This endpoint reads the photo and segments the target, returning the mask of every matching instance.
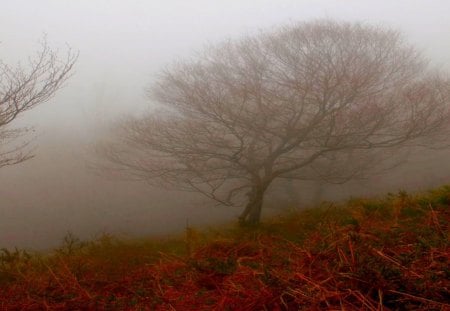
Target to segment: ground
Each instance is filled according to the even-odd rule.
[[[282,216],[270,219],[254,229],[231,226],[201,231],[187,227],[185,235],[168,239],[121,240],[110,236],[105,236],[95,241],[81,242],[71,235],[67,236],[63,245],[52,252],[33,254],[20,250],[3,250],[0,259],[0,310],[333,310],[450,310],[450,185],[424,193],[410,194],[403,192],[372,199],[353,199],[343,203],[324,203],[308,210],[287,212]]]

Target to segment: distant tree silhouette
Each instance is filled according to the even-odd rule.
[[[0,60],[0,167],[16,164],[25,161],[33,156],[29,147],[29,141],[23,142],[18,142],[18,138],[28,132],[31,128],[11,128],[10,126],[13,121],[23,113],[50,99],[69,77],[77,58],[78,54],[69,49],[64,58],[59,58],[56,52],[51,50],[44,38],[41,42],[40,48],[35,57],[29,58],[26,66],[21,65],[13,66],[8,65]]]
[[[448,134],[449,116],[449,80],[438,72],[430,70],[422,56],[395,31],[366,25],[325,20],[303,23],[210,47],[197,57],[174,65],[163,72],[149,91],[149,96],[159,104],[160,109],[144,117],[130,119],[122,125],[119,140],[104,144],[99,148],[109,163],[109,167],[146,181],[154,185],[200,193],[222,204],[244,206],[240,219],[242,223],[253,224],[259,223],[265,193],[274,181],[282,179],[319,180],[330,182],[345,182],[373,166],[372,160],[385,160],[395,148],[442,145]]]

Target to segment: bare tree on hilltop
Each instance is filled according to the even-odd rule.
[[[69,77],[79,54],[69,49],[64,58],[58,58],[57,53],[48,46],[47,42],[44,38],[41,42],[40,49],[35,56],[28,59],[28,63],[25,67],[20,64],[14,67],[6,64],[0,60],[0,167],[16,164],[24,161],[32,157],[31,151],[29,147],[29,141],[19,142],[19,138],[28,132],[31,128],[11,128],[11,123],[25,112],[49,100],[64,83]]]
[[[240,219],[244,224],[255,224],[259,222],[265,193],[274,182],[281,179],[322,180],[329,182],[344,182],[371,168],[371,160],[389,159],[394,149],[415,146],[441,146],[447,137],[450,121],[450,83],[447,77],[430,69],[416,49],[403,40],[400,34],[393,30],[356,23],[337,22],[325,20],[298,24],[210,47],[197,57],[176,64],[163,71],[149,91],[150,98],[158,104],[159,109],[142,118],[131,118],[123,124],[118,139],[101,145],[100,151],[107,159],[110,167],[155,185],[200,193],[224,205],[242,205],[243,209]]]

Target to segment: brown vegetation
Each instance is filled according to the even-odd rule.
[[[425,194],[411,195],[404,192],[381,199],[353,199],[342,205],[324,204],[320,207],[302,212],[294,212],[266,223],[257,229],[228,229],[202,233],[188,228],[185,239],[125,242],[108,237],[89,243],[82,243],[69,234],[63,246],[50,255],[31,255],[21,251],[12,252],[4,250],[0,259],[0,309],[5,310],[66,310],[70,309],[121,310],[338,310],[450,310],[450,187],[446,186]]]

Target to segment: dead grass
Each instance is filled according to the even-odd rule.
[[[106,236],[96,241],[86,243],[68,235],[62,247],[50,254],[28,254],[22,251],[3,250],[0,259],[0,310],[291,310],[450,310],[450,187],[446,186],[424,194],[409,195],[403,192],[376,200],[354,199],[343,205],[327,204],[304,212],[290,213],[252,229],[230,228],[215,232],[198,232],[191,228],[187,230],[186,237],[164,241],[160,240],[123,241]]]

